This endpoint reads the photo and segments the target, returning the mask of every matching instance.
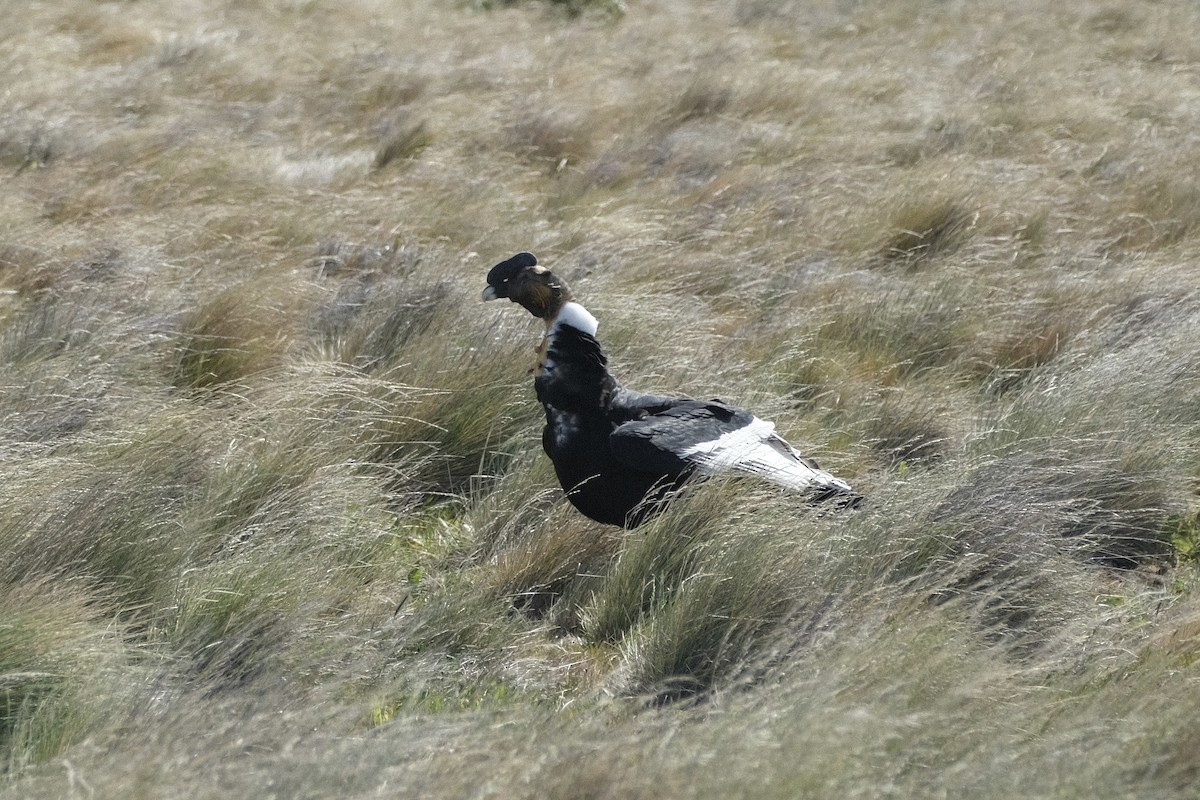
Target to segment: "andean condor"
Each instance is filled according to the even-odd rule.
[[[598,321],[575,300],[565,281],[538,264],[533,254],[522,252],[494,266],[489,272],[482,300],[509,298],[546,323],[534,370],[536,395],[547,413],[542,442],[570,502],[582,513],[599,522],[632,528],[656,512],[662,498],[693,475],[730,470],[757,475],[778,484],[805,492],[813,502],[829,500],[840,506],[854,506],[861,498],[846,482],[825,471],[774,433],[774,424],[718,400],[703,401],[638,393],[620,386],[607,369],[607,360],[596,337]]]

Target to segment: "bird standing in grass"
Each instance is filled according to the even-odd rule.
[[[607,360],[597,339],[598,322],[573,296],[565,281],[538,264],[533,254],[522,252],[494,266],[489,272],[482,300],[509,298],[546,323],[534,368],[536,396],[547,414],[541,442],[571,503],[582,513],[596,521],[631,528],[655,513],[661,500],[693,475],[732,471],[756,475],[783,486],[805,492],[814,503],[827,500],[850,507],[861,499],[850,486],[798,452],[774,432],[774,424],[717,400],[703,401],[638,393],[622,387],[607,370]]]

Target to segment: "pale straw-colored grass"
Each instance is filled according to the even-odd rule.
[[[1187,168],[1197,162],[1197,7],[1181,0],[1150,3],[641,1],[66,2],[5,7],[0,86],[0,795],[25,798],[96,797],[1191,797],[1197,789],[1200,425],[1200,205]],[[638,389],[720,398],[753,409],[867,497],[854,513],[822,513],[770,487],[722,478],[686,488],[659,519],[628,533],[588,522],[566,503],[539,445],[540,414],[527,373],[541,325],[516,306],[478,302],[487,267],[521,249],[560,272],[596,316],[614,374]]]

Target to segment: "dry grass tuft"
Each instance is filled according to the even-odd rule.
[[[1069,347],[1073,338],[1086,326],[1072,310],[1064,309],[1059,311],[1040,312],[1035,310],[1030,318],[1017,321],[1017,328],[989,346],[977,365],[985,390],[994,394],[1011,391],[1034,379]]]
[[[135,655],[122,641],[124,632],[107,617],[112,611],[99,606],[99,598],[80,581],[35,580],[6,584],[2,596],[6,613],[0,625],[0,745],[6,757],[0,768],[10,775],[55,755],[127,700],[117,675],[122,665]]]
[[[190,313],[181,324],[177,350],[171,372],[172,382],[179,388],[207,389],[241,381],[276,364],[287,343],[285,331],[281,328],[284,318],[259,295],[265,290],[265,284],[253,281],[233,288],[215,297]]]
[[[1129,207],[1118,220],[1120,229],[1116,236],[1116,244],[1133,249],[1171,247],[1192,236],[1200,227],[1200,193],[1190,183],[1171,176],[1160,180],[1138,181],[1129,187]]]
[[[942,414],[931,408],[910,406],[894,403],[884,405],[878,417],[870,421],[866,428],[866,442],[892,467],[923,465],[931,465],[943,459],[953,449],[954,441]]]
[[[432,143],[433,138],[424,121],[408,122],[395,122],[387,128],[382,137],[382,142],[376,153],[373,166],[377,170],[382,169],[397,160],[411,160]]]
[[[968,205],[956,200],[932,197],[912,200],[898,207],[889,221],[890,234],[881,249],[881,256],[887,263],[898,263],[910,269],[919,268],[962,247],[970,238],[978,220],[978,214]]]
[[[577,164],[587,157],[591,149],[590,139],[592,127],[589,121],[573,118],[552,110],[534,107],[518,114],[504,129],[504,137],[510,148],[519,155],[554,172],[560,171],[569,164]]]

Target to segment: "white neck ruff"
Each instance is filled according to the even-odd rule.
[[[573,302],[567,302],[556,316],[550,326],[551,334],[561,325],[567,325],[590,335],[594,336],[598,329],[598,321],[580,304]]]

